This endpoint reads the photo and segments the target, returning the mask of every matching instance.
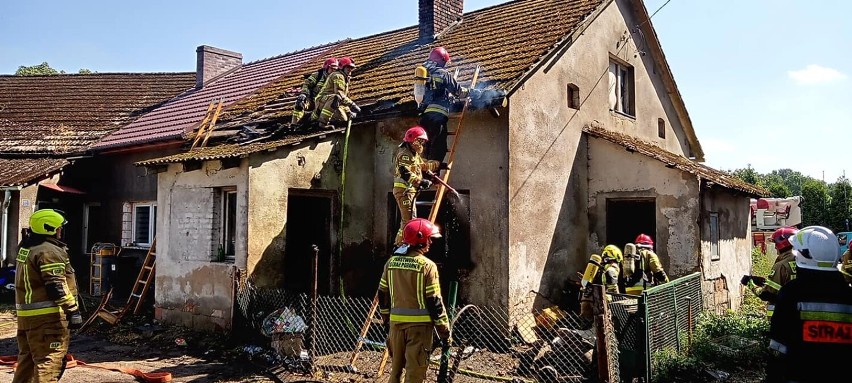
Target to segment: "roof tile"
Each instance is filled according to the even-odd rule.
[[[69,162],[64,159],[50,158],[0,158],[0,186],[21,186],[26,185],[35,180],[43,178],[55,173],[62,169]]]

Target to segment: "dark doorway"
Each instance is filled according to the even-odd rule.
[[[296,189],[290,189],[288,198],[285,253],[284,258],[284,288],[291,292],[308,293],[312,291],[313,281],[313,261],[314,253],[311,246],[317,245],[319,249],[318,276],[318,293],[322,295],[330,295],[334,290],[334,264],[333,259],[336,249],[332,246],[337,242],[332,240],[334,232],[334,226],[333,213],[335,194],[331,192]]]
[[[655,201],[652,199],[607,199],[606,206],[606,244],[613,244],[622,249],[626,243],[633,243],[637,235],[643,233],[650,235],[652,238],[656,238],[656,212]]]

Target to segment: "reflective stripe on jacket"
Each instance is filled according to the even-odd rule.
[[[48,237],[45,241],[29,248],[21,247],[16,258],[16,278],[15,282],[16,292],[15,299],[19,328],[36,326],[47,321],[60,320],[64,318],[64,312],[77,309],[76,295],[77,289],[74,271],[67,256],[67,249],[64,243]],[[48,292],[50,288],[54,293],[54,297]]]
[[[441,164],[437,161],[424,160],[420,155],[415,152],[407,145],[401,145],[397,150],[394,156],[394,188],[418,188],[420,183],[423,178],[423,172],[428,171],[436,172]],[[407,181],[403,178],[400,171],[400,167],[407,169],[411,173]]]
[[[460,86],[453,76],[444,68],[438,66],[435,62],[427,60],[424,65],[428,71],[429,75],[429,85],[430,89],[429,94],[424,101],[425,106],[424,113],[433,112],[439,113],[448,116],[452,102],[449,96],[461,97],[466,97],[468,93],[468,89]]]
[[[381,304],[380,311],[381,315],[389,315],[391,322],[406,323],[433,323],[440,326],[448,326],[448,318],[442,300],[437,267],[434,262],[422,255],[418,249],[410,249],[406,255],[400,256],[392,256],[386,263],[379,285],[379,293],[389,295],[389,305],[386,300],[380,299]]]

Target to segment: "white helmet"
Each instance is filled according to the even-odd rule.
[[[797,266],[803,268],[815,270],[832,271],[837,271],[836,266],[840,254],[838,242],[837,238],[833,232],[825,227],[817,226],[810,226],[801,230],[789,239],[792,245]]]

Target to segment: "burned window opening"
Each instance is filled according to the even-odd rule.
[[[656,208],[654,199],[619,199],[606,199],[606,244],[613,244],[622,249],[626,243],[633,243],[636,237],[642,233],[647,234],[657,241],[656,232]]]

